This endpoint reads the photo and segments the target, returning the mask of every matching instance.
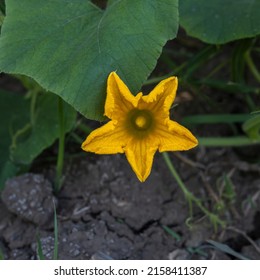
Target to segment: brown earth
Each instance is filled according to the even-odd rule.
[[[180,189],[170,173],[161,155],[157,153],[151,175],[145,183],[140,183],[136,178],[123,155],[107,156],[95,156],[88,153],[77,159],[67,161],[63,187],[57,196],[53,195],[51,186],[54,176],[54,168],[43,169],[41,174],[30,173],[8,180],[0,202],[0,245],[6,259],[37,259],[37,235],[40,241],[45,258],[52,259],[54,242],[53,221],[54,203],[57,207],[59,240],[59,259],[202,259],[228,259],[236,257],[220,251],[210,245],[206,240],[213,240],[226,244],[247,258],[260,259],[259,249],[260,243],[260,191],[259,166],[241,161],[232,149],[207,149],[200,147],[192,151],[181,154],[182,158],[172,156],[172,161],[189,189],[200,198],[208,209],[213,210],[215,202],[212,193],[218,195],[223,184],[223,173],[227,174],[232,181],[236,194],[235,201],[225,207],[221,216],[227,223],[227,228],[220,228],[215,232],[207,217],[195,206],[193,219],[187,223],[189,212],[187,203]],[[172,230],[176,235],[171,235],[166,229]],[[39,173],[39,168],[34,171]]]

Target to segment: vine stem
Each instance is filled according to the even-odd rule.
[[[206,208],[203,205],[199,199],[189,191],[179,175],[171,161],[169,156],[167,152],[163,152],[165,153],[162,153],[167,166],[184,194],[184,195],[188,202],[190,211],[190,215],[192,218],[192,203],[195,203],[210,220],[212,223],[216,232],[218,224],[222,226],[226,225],[225,224],[222,220],[220,220],[218,216],[213,213],[212,213]]]
[[[245,59],[248,66],[251,72],[257,81],[260,83],[260,74],[254,63],[249,51],[245,54]]]
[[[55,186],[55,190],[56,194],[60,190],[62,182],[62,176],[64,160],[64,156],[65,138],[65,127],[64,110],[63,101],[61,97],[59,97],[58,100],[58,111],[59,131],[59,144],[57,161],[56,166],[56,175]]]

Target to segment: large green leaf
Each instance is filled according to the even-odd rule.
[[[22,128],[29,120],[29,102],[20,94],[16,94],[8,92],[0,91],[0,117],[1,121],[0,130],[0,190],[3,186],[4,182],[6,179],[15,175],[16,169],[15,165],[10,161],[9,154],[9,148],[11,144],[13,136],[17,130]]]
[[[131,0],[110,1],[106,10],[101,10],[90,1],[86,0],[6,0],[6,17],[4,21],[0,43],[0,69],[6,72],[24,74],[33,78],[45,88],[61,96],[77,110],[87,117],[98,120],[103,118],[107,76],[112,71],[117,71],[122,78],[134,93],[138,92],[143,82],[154,68],[163,46],[167,40],[175,37],[178,27],[178,0]]]
[[[30,103],[28,99],[25,99],[23,95],[0,91],[0,117],[1,121],[0,130],[0,190],[2,189],[6,179],[14,176],[19,169],[21,164],[26,165],[30,164],[41,152],[52,144],[59,137],[58,99],[59,97],[51,93],[45,93],[38,97],[36,113],[34,123],[32,126],[30,122]],[[75,123],[76,117],[76,112],[69,104],[63,103],[65,133],[66,132],[70,131]]]
[[[260,1],[258,0],[197,0],[198,1],[190,0],[180,0],[180,24],[182,25],[189,35],[196,37],[205,42],[215,44],[220,44],[239,39],[251,37],[260,34],[260,18],[259,14],[260,10]]]
[[[54,141],[58,138],[59,134],[59,126],[58,99],[59,97],[51,93],[43,93],[38,99],[38,108],[36,112],[35,123],[31,128],[29,133],[21,140],[13,144],[11,153],[11,157],[13,161],[19,164],[30,164],[43,150],[52,145]],[[64,120],[65,132],[70,131],[75,123],[76,117],[76,112],[71,106],[66,103],[63,103],[64,108]]]

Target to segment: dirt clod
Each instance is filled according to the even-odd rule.
[[[52,216],[53,218],[54,198],[52,191],[52,187],[49,181],[45,179],[42,175],[28,173],[23,175],[15,177],[11,179],[7,180],[4,190],[2,193],[2,200],[10,212],[14,213],[19,217],[26,220],[34,223],[41,226],[47,223]]]

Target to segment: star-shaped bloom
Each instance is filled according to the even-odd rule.
[[[127,159],[138,178],[142,182],[146,180],[151,171],[154,155],[157,150],[160,152],[169,151],[177,151],[188,150],[194,147],[199,143],[190,131],[181,125],[174,121],[170,120],[169,111],[176,95],[178,81],[176,77],[170,77],[162,81],[146,96],[141,92],[135,96],[130,92],[128,88],[114,71],[108,76],[107,87],[107,95],[105,105],[105,111],[104,115],[111,119],[108,123],[90,133],[82,145],[83,150],[100,154],[108,154],[125,153]]]

